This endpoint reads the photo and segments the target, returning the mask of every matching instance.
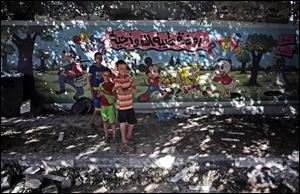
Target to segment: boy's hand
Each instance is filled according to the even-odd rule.
[[[97,93],[97,97],[105,96],[103,95],[105,94],[101,91]]]
[[[97,97],[98,91],[92,88],[91,91],[91,95],[93,98]]]
[[[131,86],[128,90],[132,93],[130,94],[134,94],[136,92],[136,88],[132,87]]]

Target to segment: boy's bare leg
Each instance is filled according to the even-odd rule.
[[[105,135],[105,137],[108,137],[108,123],[107,122],[103,122],[103,126]]]
[[[115,140],[116,134],[116,124],[114,123],[110,125],[112,125],[113,140],[114,138]]]
[[[92,115],[91,122],[90,120],[90,125],[93,125],[94,127],[95,123],[95,120],[98,113],[100,114],[101,110],[101,109],[97,110],[94,110],[93,114]],[[100,115],[99,119],[100,117],[100,127],[102,124],[102,119]]]
[[[127,143],[126,134],[126,123],[120,123],[120,127],[122,139],[122,143],[126,144]]]
[[[95,109],[92,115],[91,122],[90,120],[90,125],[93,125],[95,121],[96,115],[98,111],[96,110]]]
[[[128,130],[127,139],[131,139],[133,135],[133,131],[134,125],[132,124],[128,124]]]

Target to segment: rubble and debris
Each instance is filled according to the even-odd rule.
[[[35,174],[41,170],[40,167],[37,166],[33,166],[28,168],[23,172],[24,175],[29,174]]]
[[[30,174],[26,174],[25,182],[25,186],[32,189],[36,189],[39,188],[43,181],[44,177],[41,175]]]
[[[7,189],[11,187],[11,175],[7,174],[9,175],[7,175],[4,177],[2,178],[1,176],[1,190]]]
[[[65,177],[60,176],[49,174],[47,174],[43,176],[47,179],[48,179],[60,182],[62,182],[67,178]]]
[[[42,193],[58,193],[59,191],[58,187],[54,184],[52,184],[42,189]]]

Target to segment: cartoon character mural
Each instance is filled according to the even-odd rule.
[[[200,77],[200,69],[198,65],[192,65],[194,66],[190,66],[184,67],[178,70],[177,72],[179,76],[179,80],[180,88],[177,90],[176,95],[177,96],[179,95],[184,96],[188,94],[191,91],[195,89],[198,90],[200,89],[200,83],[199,85]]]
[[[80,64],[75,62],[76,56],[72,51],[68,56],[64,50],[62,54],[62,55],[63,61],[68,60],[70,61],[70,63],[66,68],[60,67],[58,73],[59,78],[58,76],[60,90],[56,91],[56,94],[60,94],[65,93],[65,85],[66,83],[70,85],[77,90],[76,91],[76,92],[74,96],[73,95],[73,100],[77,101],[81,95],[82,96],[84,93],[83,86],[87,85],[86,84],[86,78],[84,77],[84,73],[80,65]]]
[[[216,62],[215,64],[214,62],[215,74],[217,74],[213,77],[213,81],[220,83],[223,85],[225,90],[223,96],[226,97],[231,97],[231,94],[235,88],[237,84],[236,81],[231,78],[228,74],[229,73],[231,69],[232,63],[231,59],[219,58],[218,58]]]
[[[96,46],[97,42],[100,42],[99,38],[96,37],[98,36],[93,35],[89,36],[88,32],[82,31],[78,34],[80,35],[74,35],[72,39],[74,44],[76,45],[80,45],[80,46],[83,51],[88,51],[86,52],[93,51],[93,53],[96,49]]]
[[[139,96],[138,99],[139,102],[145,102],[149,101],[150,98],[152,93],[156,91],[160,92],[164,99],[166,100],[171,98],[174,92],[174,90],[170,88],[165,88],[161,86],[160,78],[160,74],[161,70],[157,65],[153,64],[152,63],[152,59],[151,57],[147,57],[144,61],[146,65],[142,64],[138,66],[139,71],[144,72],[148,78],[146,84],[148,87],[147,91]]]
[[[234,53],[239,54],[241,51],[242,44],[241,37],[242,37],[240,33],[233,34],[233,35],[229,33],[229,34],[226,35],[225,40],[223,40],[222,36],[218,36],[216,39],[216,41],[220,46],[220,47],[223,52],[232,51],[227,53],[228,54],[234,52]],[[231,55],[227,56],[230,57],[230,56]]]
[[[271,83],[264,87],[267,91],[263,94],[267,96],[278,95],[282,95],[283,93],[288,94],[292,91],[296,89],[298,89],[297,84],[298,83],[290,81],[286,75],[287,66],[286,65],[286,60],[284,57],[280,57],[275,59],[275,65],[271,68],[270,68],[265,72],[267,75],[272,71],[276,72],[275,73],[275,80]],[[283,92],[276,90],[279,89],[283,91]]]
[[[173,85],[177,83],[176,77],[172,76],[168,71],[163,71],[164,74],[165,72],[165,74],[161,76],[160,81],[162,87],[167,88],[173,88]]]
[[[28,73],[32,71],[32,75],[36,78],[36,90],[38,94],[49,102],[67,103],[72,102],[72,96],[79,91],[77,97],[90,97],[90,91],[88,87],[84,86],[75,91],[75,80],[69,76],[71,88],[68,86],[69,82],[65,81],[67,94],[62,94],[57,79],[64,76],[62,67],[59,76],[56,75],[57,69],[63,62],[59,60],[62,50],[66,48],[67,52],[74,52],[80,59],[81,70],[87,73],[84,67],[89,68],[92,63],[93,54],[98,51],[105,50],[103,65],[112,68],[109,64],[118,59],[123,59],[132,64],[133,74],[137,87],[135,102],[159,102],[163,99],[172,98],[172,102],[189,101],[204,101],[216,99],[221,101],[234,96],[234,91],[240,91],[246,99],[255,97],[270,100],[266,92],[281,91],[282,98],[293,99],[299,99],[299,93],[296,88],[299,84],[299,52],[298,29],[287,27],[277,28],[276,26],[260,27],[239,25],[235,28],[229,28],[225,25],[217,26],[217,24],[207,31],[197,25],[189,25],[183,28],[180,24],[173,23],[162,28],[153,30],[153,25],[139,25],[138,21],[130,26],[112,22],[104,23],[100,22],[93,25],[88,24],[83,29],[81,24],[69,24],[58,33],[51,31],[54,39],[47,41],[43,38],[34,39],[34,34],[24,40],[28,39],[35,45],[33,54],[38,53],[38,49],[42,49],[45,53],[49,53],[49,58],[45,59],[44,52],[37,56],[26,52],[25,43],[18,47],[14,42],[24,41],[16,37],[15,31],[7,31],[5,26],[22,31],[23,28],[39,34],[41,26],[37,23],[26,28],[21,25],[13,26],[7,22],[2,30],[8,36],[1,36],[2,44],[2,71],[19,72]],[[246,74],[238,74],[240,66],[237,62],[244,62],[231,55],[240,52],[240,56],[245,52],[251,56],[248,61],[249,65],[243,68]],[[138,53],[139,58],[127,57],[123,56],[124,51]],[[204,58],[197,59],[188,53],[195,53],[202,54]],[[42,75],[38,69],[30,67],[34,64],[41,64]],[[31,64],[24,61],[22,53],[26,53],[25,58],[33,60]],[[263,73],[268,68],[272,68],[272,74]],[[12,45],[7,52],[4,43]],[[141,58],[144,64],[138,68]],[[275,56],[278,62],[271,63]],[[199,63],[197,67],[193,68],[193,63]],[[211,69],[215,63],[217,69]],[[140,71],[135,71],[135,64]],[[60,95],[54,94],[57,89]],[[145,60],[146,56],[153,57]],[[152,64],[152,58],[155,63],[160,65]],[[46,29],[53,29],[49,25]],[[52,67],[47,70],[43,67]],[[182,54],[186,57],[179,58]],[[215,73],[212,77],[208,75]]]

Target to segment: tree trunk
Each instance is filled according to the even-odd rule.
[[[15,33],[12,37],[12,42],[17,46],[19,54],[18,59],[18,71],[24,73],[23,82],[23,89],[24,93],[23,100],[31,99],[34,104],[36,100],[34,100],[35,96],[35,85],[33,73],[33,65],[32,58],[33,54],[34,44],[37,34],[35,33],[32,38],[30,34],[27,34],[27,37],[24,39],[19,38]]]
[[[27,34],[27,37],[24,39],[19,38],[18,36],[14,34],[12,40],[13,43],[17,46],[19,54],[18,59],[18,71],[24,73],[24,74],[29,76],[33,76],[33,64],[32,60],[34,45],[35,40],[37,35],[35,34],[32,38],[30,34]]]
[[[247,86],[259,86],[259,84],[257,84],[257,76],[258,74],[260,61],[262,56],[263,52],[258,52],[257,56],[253,50],[252,55],[252,59],[251,76],[249,82],[248,81]]]
[[[1,54],[2,60],[2,71],[8,72],[7,71],[9,70],[8,65],[7,58],[7,54],[3,54],[2,56]]]
[[[44,73],[46,70],[45,59],[40,59],[41,63],[40,68],[40,72]]]
[[[242,74],[246,74],[246,62],[242,62],[242,68],[240,73]]]

